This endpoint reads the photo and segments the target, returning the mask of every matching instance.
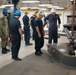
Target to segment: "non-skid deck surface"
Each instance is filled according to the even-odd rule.
[[[33,54],[30,55],[26,57],[21,61],[15,61],[10,64],[7,65],[1,69],[0,70],[0,75],[76,75],[76,70],[68,69],[64,67],[61,66],[54,61],[52,57],[48,55],[46,51],[44,49],[44,54],[41,56],[36,56]]]

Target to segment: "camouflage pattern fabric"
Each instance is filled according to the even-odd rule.
[[[0,19],[0,31],[1,41],[2,39],[1,43],[1,47],[4,48],[5,48],[8,42],[9,34],[8,24],[7,17],[3,17],[1,18]]]

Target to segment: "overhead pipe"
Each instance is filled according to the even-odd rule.
[[[13,18],[13,13],[14,15],[15,10],[17,10],[17,5],[19,1],[20,0],[12,0],[12,4],[14,4],[13,8],[12,6],[11,9],[11,18]]]
[[[17,8],[17,5],[19,1],[20,0],[12,0],[12,2],[14,5],[14,12]]]

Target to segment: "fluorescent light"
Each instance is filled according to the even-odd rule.
[[[41,8],[38,10],[45,11],[48,9],[46,8]]]
[[[72,1],[74,0],[70,0]]]
[[[44,7],[50,8],[61,9],[65,9],[63,7],[55,6],[54,6],[51,4],[41,4],[37,6]]]
[[[6,7],[4,6],[0,6],[1,9],[2,7],[2,9]]]
[[[39,7],[30,7],[30,9],[39,9]]]
[[[12,4],[7,4],[3,5],[0,5],[6,7],[11,7],[15,5]]]
[[[41,4],[37,6],[43,7],[52,6],[52,4]]]
[[[29,8],[31,7],[22,7],[19,9],[24,10]]]
[[[49,8],[59,8],[59,6],[55,6],[51,5],[53,6],[46,6]]]
[[[48,8],[52,8],[59,9],[65,9],[63,7],[55,6],[48,6]]]
[[[53,7],[56,9],[65,9],[63,7],[55,6]]]
[[[21,7],[20,9],[22,10],[29,9],[29,8],[32,9],[40,9],[37,7]]]
[[[33,0],[35,1],[29,0],[31,1],[22,1],[22,3],[39,3],[40,1],[35,0],[37,1]]]

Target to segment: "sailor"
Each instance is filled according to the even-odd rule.
[[[0,19],[0,34],[1,38],[2,42],[1,40],[2,53],[5,54],[8,52],[6,51],[11,51],[6,48],[6,47],[8,43],[9,34],[9,30],[7,17],[8,11],[5,7],[2,11],[3,15]]]
[[[27,10],[25,10],[25,16],[24,14],[22,21],[23,19],[24,29],[24,35],[25,45],[27,46],[28,45],[32,45],[32,43],[30,43],[30,30],[29,17],[28,18],[29,11]]]
[[[22,30],[20,22],[18,19],[20,18],[21,14],[22,13],[18,10],[16,10],[14,14],[14,16],[10,21],[10,30],[12,42],[12,59],[19,61],[21,61],[21,60],[18,56],[19,51],[21,43],[21,37],[23,40]]]
[[[50,14],[45,17],[45,21],[48,20],[49,24],[49,38],[48,42],[51,46],[52,42],[53,39],[53,44],[56,45],[57,45],[58,41],[58,28],[60,28],[60,22],[61,24],[60,17],[59,18],[58,14],[56,14],[56,9],[54,8],[51,9],[51,14]],[[58,24],[57,26],[57,22],[58,20]]]
[[[40,56],[42,56],[40,55],[44,53],[41,51],[42,46],[43,48],[44,42],[44,35],[43,24],[42,20],[43,16],[44,15],[42,11],[39,11],[38,14],[38,18],[36,18],[34,22],[35,28],[35,55]]]

